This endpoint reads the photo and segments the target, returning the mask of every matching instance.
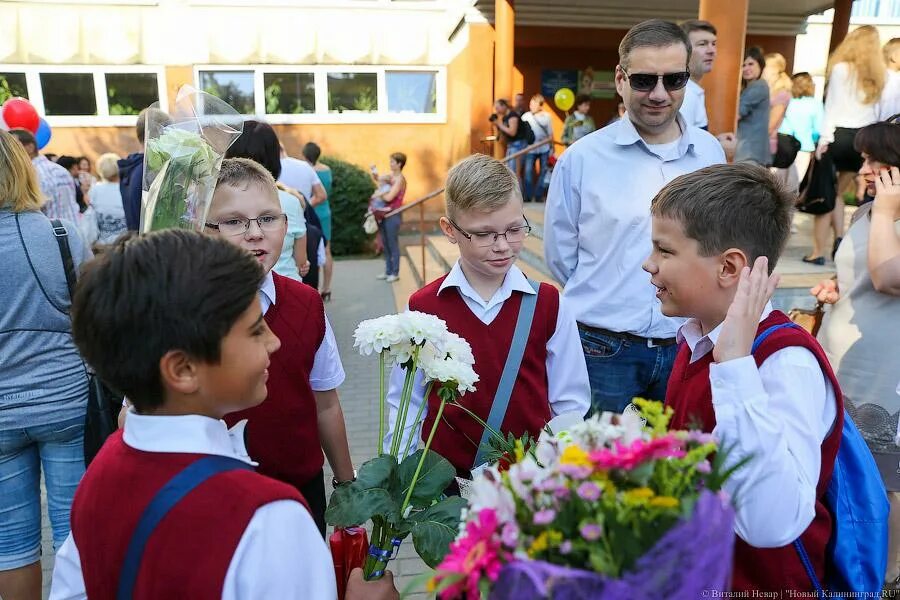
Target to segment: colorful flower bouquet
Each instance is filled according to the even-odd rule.
[[[705,590],[728,590],[733,552],[733,509],[721,485],[740,464],[726,469],[723,464],[726,452],[720,451],[711,436],[697,431],[666,431],[670,414],[659,403],[635,399],[640,412],[596,416],[559,434],[544,436],[531,447],[519,443],[512,454],[504,454],[509,468],[488,467],[472,481],[466,524],[428,585],[441,598],[552,599],[700,598]]]
[[[144,158],[143,201],[141,219],[141,233],[169,228],[180,228],[201,231],[204,227],[219,171],[227,148],[240,136],[243,126],[243,117],[229,105],[216,97],[184,85],[179,91],[173,111],[168,114],[154,107],[147,114],[145,129],[146,148]]]
[[[369,580],[381,577],[387,564],[404,538],[411,535],[417,553],[430,566],[435,566],[442,560],[457,533],[465,501],[458,497],[442,498],[443,492],[455,477],[455,468],[446,460],[429,449],[445,406],[468,391],[474,391],[478,377],[473,369],[474,359],[469,343],[447,330],[445,323],[433,315],[412,311],[361,322],[355,333],[355,345],[363,355],[378,354],[380,368],[378,456],[363,465],[353,483],[335,488],[326,511],[326,522],[340,528],[363,524],[371,518],[373,525],[369,555],[364,566],[364,574]],[[418,426],[404,428],[417,369],[422,369],[426,383],[426,399],[435,385],[441,400],[434,425],[423,449],[412,452],[418,445],[416,437]],[[386,370],[400,364],[406,373],[390,450],[385,454],[381,446],[386,426]],[[417,425],[423,420],[424,402],[414,420]]]

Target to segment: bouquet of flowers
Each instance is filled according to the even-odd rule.
[[[222,160],[228,147],[240,136],[243,126],[243,117],[224,101],[188,86],[184,86],[179,90],[173,112],[169,114],[159,110],[157,104],[147,112],[145,131],[146,148],[144,158],[143,201],[141,220],[141,233],[169,228],[180,228],[201,231],[204,227]]]
[[[380,370],[379,411],[379,431],[377,456],[360,467],[355,482],[335,488],[326,511],[326,520],[337,528],[358,525],[371,519],[373,523],[372,542],[363,572],[367,579],[379,578],[403,539],[411,534],[417,554],[432,567],[442,560],[457,532],[465,501],[458,497],[441,499],[444,491],[455,477],[455,468],[446,460],[429,449],[445,406],[469,391],[474,391],[478,377],[473,369],[474,359],[470,346],[464,339],[448,331],[445,323],[433,315],[412,311],[361,322],[355,333],[355,345],[363,355],[378,354]],[[426,383],[425,399],[436,385],[441,400],[434,424],[423,449],[409,453],[419,445],[415,438],[419,426],[405,427],[417,368],[422,370]],[[400,364],[406,373],[389,452],[384,453],[381,446],[386,426],[386,370]],[[418,424],[423,420],[424,402],[414,420]]]
[[[488,467],[473,480],[465,525],[428,585],[440,598],[553,599],[700,598],[703,591],[728,589],[733,551],[733,509],[721,485],[741,464],[725,469],[725,452],[719,451],[711,436],[697,431],[667,431],[670,414],[659,403],[636,399],[638,410],[620,415],[602,414],[554,435],[544,436],[531,447],[517,443],[512,453],[503,454],[508,468]]]

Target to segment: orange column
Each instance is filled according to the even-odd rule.
[[[513,87],[515,19],[513,0],[495,0],[495,24],[494,81],[494,99],[504,98],[512,102]]]
[[[841,43],[848,33],[853,0],[834,0],[834,12],[829,49],[829,56],[835,49]]]
[[[747,20],[749,0],[730,0],[726,2],[719,0],[700,0],[699,18],[710,22],[716,27],[718,54],[712,71],[703,77],[701,83],[706,93],[706,104],[709,121],[709,131],[714,134],[736,131],[737,113],[741,76],[741,65],[743,61],[744,44],[747,28]]]

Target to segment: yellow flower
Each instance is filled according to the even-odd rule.
[[[652,489],[645,487],[641,487],[626,491],[623,494],[623,499],[626,503],[633,504],[638,504],[653,497],[655,493]]]
[[[516,439],[515,448],[514,452],[517,463],[521,462],[524,458],[524,448],[521,440]]]
[[[679,506],[679,500],[673,497],[669,496],[658,496],[653,498],[649,500],[649,505],[653,507],[668,508],[675,508]]]
[[[431,593],[435,592],[436,588],[436,582],[435,578],[430,578],[426,583],[426,592]]]
[[[538,553],[542,552],[548,548],[548,532],[544,531],[533,542],[528,550],[528,556],[534,558]]]
[[[590,468],[594,466],[590,460],[587,453],[583,449],[576,445],[570,445],[565,449],[560,457],[560,464],[569,465],[579,467],[586,467]]]

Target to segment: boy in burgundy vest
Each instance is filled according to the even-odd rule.
[[[336,598],[331,558],[301,495],[293,487],[254,472],[243,443],[242,426],[229,431],[221,418],[227,413],[256,406],[265,400],[270,357],[281,345],[263,318],[257,293],[264,274],[256,259],[230,244],[194,232],[171,230],[117,243],[109,252],[90,264],[81,279],[72,306],[74,340],[85,358],[111,387],[127,395],[133,407],[123,429],[110,437],[90,466],[75,495],[71,513],[71,534],[57,554],[51,598],[104,600],[124,596],[138,600],[165,598],[219,599],[258,598]],[[149,529],[142,548],[140,526],[164,496],[159,493],[202,465],[213,463],[228,465],[186,491]],[[392,584],[369,585],[356,573],[349,588],[355,598],[396,597]]]
[[[728,451],[728,464],[750,459],[724,486],[736,499],[736,545],[732,586],[735,591],[758,590],[773,592],[810,591],[814,588],[792,543],[801,538],[821,582],[826,578],[826,548],[833,524],[822,500],[832,473],[842,428],[843,405],[839,386],[819,344],[801,328],[785,327],[773,332],[751,353],[755,338],[772,326],[790,323],[788,318],[769,303],[779,278],[772,271],[789,235],[793,198],[764,168],[741,163],[708,167],[676,179],[660,191],[651,205],[653,251],[643,267],[650,273],[664,315],[690,317],[677,333],[680,346],[668,386],[666,404],[675,410],[670,426],[675,429],[696,427],[713,432]]]
[[[259,291],[265,321],[282,343],[281,349],[273,353],[268,387],[268,401],[262,405],[228,415],[225,419],[230,427],[247,419],[246,438],[249,453],[259,464],[259,472],[292,485],[304,495],[323,537],[325,532],[324,512],[326,507],[323,474],[323,449],[334,472],[333,485],[352,480],[354,476],[342,410],[336,388],[344,381],[344,373],[333,333],[326,317],[321,297],[314,288],[271,271],[282,251],[287,224],[274,180],[268,170],[250,159],[224,159],[207,220],[207,231],[252,253],[266,272]]]
[[[445,321],[450,331],[465,338],[472,347],[478,376],[477,391],[464,395],[459,402],[487,421],[511,345],[523,296],[537,294],[536,308],[518,374],[500,431],[520,436],[527,432],[536,438],[551,417],[572,412],[582,419],[590,405],[590,385],[576,324],[553,286],[541,283],[537,292],[514,263],[531,228],[523,213],[522,195],[515,175],[499,161],[485,155],[473,155],[450,169],[445,192],[447,216],[440,218],[441,229],[450,242],[459,246],[460,258],[449,274],[432,282],[410,296],[409,309],[436,315]],[[452,463],[463,477],[473,466],[484,428],[460,409],[447,406],[432,443],[432,449]],[[427,437],[433,426],[439,400],[436,392],[424,400],[424,385],[418,372],[401,449],[409,435]],[[404,375],[399,367],[392,374],[388,397],[391,426],[383,445],[389,449]],[[423,401],[427,402],[421,433],[413,431],[412,421]]]

